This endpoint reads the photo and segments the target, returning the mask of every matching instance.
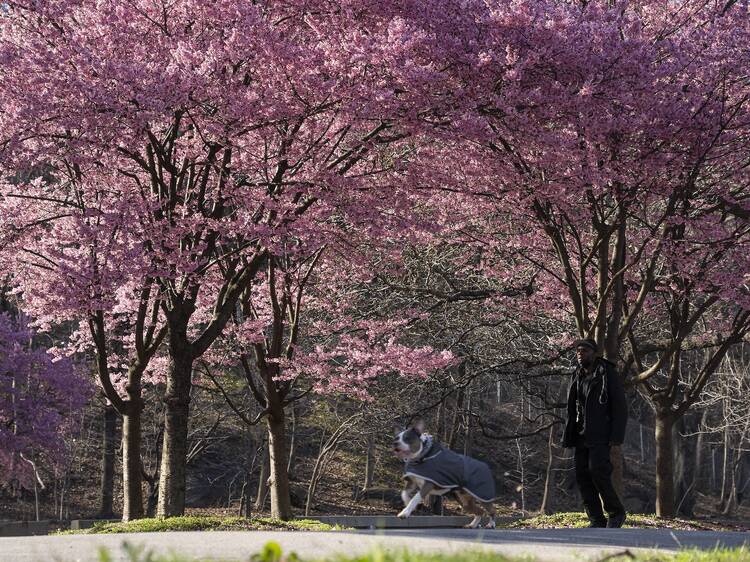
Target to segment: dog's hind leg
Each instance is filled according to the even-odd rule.
[[[470,523],[465,526],[467,528],[477,528],[481,522],[483,510],[476,501],[473,496],[461,492],[457,492],[457,496],[464,512],[468,514],[472,514],[474,517]]]
[[[495,519],[496,515],[496,510],[493,502],[483,502],[481,505],[485,512],[489,516],[489,520],[485,526],[485,528],[493,529],[496,528],[496,523]]]

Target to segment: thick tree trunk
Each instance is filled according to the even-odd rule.
[[[192,358],[187,343],[186,334],[174,334],[170,328],[170,367],[167,377],[166,395],[164,399],[166,406],[164,431],[157,511],[157,517],[180,516],[184,514],[185,504],[187,441],[189,416],[190,390],[192,381]]]
[[[99,504],[100,506],[98,516],[107,519],[112,518],[113,514],[114,481],[115,477],[115,463],[117,444],[117,421],[119,416],[115,409],[110,403],[104,407],[103,414],[102,448],[100,493]]]
[[[123,419],[122,431],[123,447],[123,520],[126,521],[143,517],[141,449],[141,418],[143,407],[143,401],[141,395],[141,379],[147,358],[141,357],[129,367],[126,389],[127,399],[122,398],[112,384],[108,367],[105,325],[102,311],[98,311],[90,319],[90,330],[96,345],[96,356],[99,379],[107,397]],[[154,347],[147,353],[152,354],[161,342],[163,336],[158,336],[154,342]]]
[[[129,407],[129,415],[123,416],[123,497],[123,521],[127,521],[142,518],[144,514],[143,508],[142,485],[142,469],[140,452],[141,442],[141,407],[136,407],[131,403]]]
[[[285,421],[283,407],[274,408],[267,418],[269,442],[270,485],[271,497],[271,517],[286,520],[292,518],[292,513],[287,469],[288,457],[286,446]]]
[[[658,517],[673,518],[675,513],[673,458],[673,439],[672,432],[674,421],[673,417],[667,412],[657,410],[655,423],[656,459],[656,513]]]

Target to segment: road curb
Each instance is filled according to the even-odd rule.
[[[41,521],[23,521],[0,523],[0,537],[11,537],[30,536],[47,535],[52,525],[56,523],[50,520],[45,520]]]

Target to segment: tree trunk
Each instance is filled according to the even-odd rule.
[[[471,415],[472,404],[471,385],[469,384],[466,391],[466,408],[464,416],[464,456],[470,456],[472,452]]]
[[[164,398],[166,407],[164,432],[157,512],[158,517],[180,516],[184,514],[185,504],[187,441],[189,417],[190,392],[192,381],[192,357],[187,342],[186,334],[174,333],[170,326],[170,367],[167,377],[166,394]]]
[[[738,451],[734,451],[735,460],[732,464],[731,471],[731,484],[728,492],[728,496],[723,508],[722,514],[726,516],[733,515],[736,507],[737,493],[737,489],[738,485],[737,478],[740,456],[739,458],[740,453]]]
[[[329,453],[337,446],[338,439],[335,431],[325,444],[322,443],[315,463],[308,487],[305,505],[305,516],[308,516],[312,508],[317,486],[323,476]]]
[[[727,477],[729,461],[729,429],[728,425],[724,427],[723,436],[722,472],[720,494],[720,509],[723,510],[725,505],[727,482]],[[724,417],[727,418],[726,405],[726,400],[724,406]]]
[[[709,410],[705,409],[702,414],[698,427],[698,433],[696,441],[696,446],[694,458],[694,468],[692,485],[693,491],[705,490],[705,483],[704,466],[705,462],[704,458],[705,436],[705,426]]]
[[[643,464],[645,461],[645,453],[643,433],[643,424],[639,422],[639,429],[640,451],[640,462]]]
[[[261,441],[261,448],[255,448],[251,459],[245,468],[245,474],[241,494],[241,499],[239,511],[239,516],[244,517],[250,517],[252,511],[250,507],[251,503],[250,490],[250,484],[256,463],[260,454],[261,463],[264,455],[263,451],[264,441]],[[248,449],[254,448],[253,438],[249,437],[249,445]]]
[[[287,470],[288,476],[290,480],[293,479],[294,459],[296,450],[297,430],[297,419],[295,403],[292,403],[291,408],[291,417],[290,440],[288,459]]]
[[[447,436],[448,446],[451,450],[455,448],[456,440],[458,434],[459,416],[463,407],[464,392],[463,388],[459,390],[456,400],[454,414],[452,418],[451,426]]]
[[[444,398],[438,405],[436,412],[434,428],[435,428],[434,434],[436,438],[440,441],[445,442],[445,429],[444,425],[445,418],[444,414],[445,402]]]
[[[673,417],[667,412],[657,410],[655,423],[656,459],[656,513],[658,517],[667,518],[673,518],[675,513],[673,458],[673,449],[672,432],[674,421]]]
[[[745,452],[741,452],[741,461],[739,467],[739,473],[738,477],[736,498],[738,506],[742,504],[745,498],[750,480],[748,477],[748,461],[750,458]]]
[[[138,519],[143,517],[142,476],[140,451],[141,443],[141,407],[136,407],[131,403],[128,409],[130,414],[123,416],[122,435],[123,447],[123,521]]]
[[[99,518],[109,519],[113,517],[113,503],[115,471],[115,461],[117,445],[117,421],[119,416],[114,408],[110,403],[104,407],[103,416],[104,425],[102,435],[101,481],[100,489],[99,508]]]
[[[551,504],[551,489],[554,484],[554,437],[555,425],[552,425],[549,430],[547,451],[548,455],[547,463],[544,486],[543,496],[540,508],[540,512],[544,514],[549,514],[554,513]]]
[[[152,482],[148,482],[147,489],[146,512],[147,517],[151,518],[155,517],[158,503],[158,491],[159,483],[158,479],[154,479]]]
[[[675,479],[675,496],[676,504],[675,513],[691,518],[694,516],[695,499],[695,485],[698,468],[696,464],[696,453],[697,441],[691,437],[682,438],[682,433],[690,435],[698,432],[700,428],[699,420],[691,414],[687,414],[680,417],[673,426],[673,449],[675,457],[674,469]]]
[[[262,511],[265,505],[268,493],[268,482],[270,470],[269,461],[269,455],[267,439],[264,439],[262,444],[260,469],[258,485],[254,507],[255,511]]]
[[[322,475],[323,466],[327,452],[326,443],[321,442],[319,451],[308,486],[306,498],[304,515],[308,516],[312,508],[312,504],[318,483]]]
[[[374,467],[374,439],[372,435],[368,433],[364,477],[363,490],[368,490],[372,486]]]
[[[273,408],[267,417],[269,441],[270,486],[271,496],[271,517],[286,520],[292,518],[292,513],[287,469],[288,459],[286,446],[285,423],[283,407]]]

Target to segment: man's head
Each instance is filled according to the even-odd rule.
[[[592,339],[588,338],[575,341],[575,347],[577,359],[580,365],[587,368],[592,365],[598,349],[596,342]]]

